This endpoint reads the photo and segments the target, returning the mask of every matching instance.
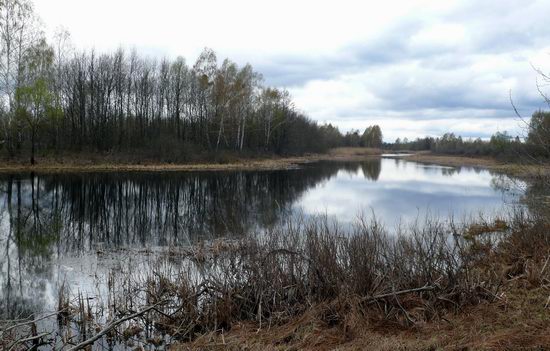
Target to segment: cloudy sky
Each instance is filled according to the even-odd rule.
[[[371,124],[380,124],[387,141],[400,137],[435,136],[449,130],[467,137],[488,137],[497,130],[523,134],[523,123],[514,115],[509,96],[511,90],[515,104],[525,116],[545,106],[537,89],[537,75],[532,66],[550,73],[550,28],[548,24],[550,0],[438,0],[330,1],[282,0],[274,1],[252,0],[161,0],[149,1],[127,0],[35,0],[36,9],[51,34],[60,25],[69,30],[75,47],[111,51],[122,45],[152,56],[185,57],[191,64],[205,46],[214,49],[221,60],[226,56],[241,64],[250,63],[263,74],[266,84],[287,88],[291,92],[297,107],[317,121],[337,124],[341,130],[362,129]]]

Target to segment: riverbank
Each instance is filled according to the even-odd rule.
[[[476,157],[449,155],[436,154],[429,152],[417,152],[412,154],[399,157],[403,159],[415,162],[453,167],[473,167],[489,169],[493,171],[501,172],[510,175],[523,178],[528,178],[537,180],[550,178],[550,165],[545,163],[537,163],[531,160],[525,163],[511,162],[504,162],[491,157]]]
[[[506,288],[499,301],[464,308],[457,314],[445,314],[440,321],[421,323],[410,328],[405,328],[389,323],[381,323],[361,325],[356,321],[351,320],[352,326],[331,326],[321,318],[329,306],[319,305],[312,308],[305,314],[286,324],[260,328],[256,323],[241,323],[233,327],[231,331],[225,333],[215,332],[199,337],[196,341],[172,346],[175,351],[202,350],[329,350],[410,351],[419,350],[545,350],[550,344],[550,324],[548,320],[549,311],[547,307],[548,295],[543,289],[526,289],[516,287],[523,282],[518,282],[515,287]]]
[[[36,331],[32,321],[1,321],[0,348],[11,349],[14,343],[48,345],[53,349],[86,349],[95,343],[98,349],[108,346],[131,350],[141,350],[148,346],[165,346],[172,350],[515,350],[544,350],[550,343],[550,244],[547,220],[519,212],[507,218],[461,226],[444,220],[428,220],[421,226],[411,225],[391,233],[375,222],[358,221],[356,229],[348,236],[337,235],[341,231],[324,220],[300,221],[274,228],[260,237],[250,237],[245,240],[216,240],[182,249],[172,248],[152,258],[153,265],[138,273],[131,262],[117,267],[118,273],[109,274],[105,294],[89,299],[80,294],[76,297],[62,287],[59,291],[57,313],[48,315],[56,320]]]
[[[390,152],[380,149],[352,147],[334,148],[323,154],[309,154],[301,156],[251,155],[241,156],[237,154],[223,154],[213,158],[185,163],[163,163],[152,160],[129,161],[131,158],[109,155],[102,156],[94,154],[74,156],[52,157],[37,158],[37,163],[33,166],[26,161],[1,160],[0,165],[0,173],[34,172],[45,173],[111,172],[160,172],[183,171],[210,171],[269,170],[292,169],[308,163],[320,161],[358,161],[379,157]],[[540,177],[550,174],[550,167],[532,164],[507,163],[490,157],[475,157],[435,154],[428,152],[415,152],[393,157],[421,163],[442,165],[452,167],[476,167],[494,170],[517,176],[528,177]]]
[[[379,266],[375,260],[350,260],[354,265],[364,265],[343,275],[348,279],[334,285],[335,290],[326,290],[324,284],[336,278],[339,264],[325,256],[338,255],[339,244],[321,239],[313,241],[313,250],[308,252],[297,251],[316,266],[316,272],[324,277],[315,285],[322,293],[337,291],[331,298],[312,298],[306,309],[281,323],[251,319],[236,321],[229,331],[215,331],[197,336],[194,340],[174,346],[175,350],[372,350],[543,350],[550,345],[550,258],[547,251],[550,246],[546,233],[548,221],[537,218],[533,223],[520,216],[508,220],[469,226],[459,230],[457,234],[461,249],[455,252],[437,238],[448,231],[436,229],[437,225],[420,232],[409,232],[397,242],[397,246],[404,245],[405,251],[398,250],[383,256],[395,261],[377,274],[373,274]],[[351,246],[344,245],[344,258],[350,252],[378,254],[385,249],[363,250],[383,242],[376,240],[377,232],[374,227],[364,227],[365,232],[354,239]],[[355,284],[377,289],[387,284],[386,288],[391,291],[405,279],[417,274],[420,269],[431,278],[413,278],[417,287],[412,289],[403,287],[387,294],[377,294],[354,291]],[[292,250],[279,251],[269,248],[265,252],[289,256]],[[461,263],[456,266],[447,259],[459,255]],[[500,232],[502,241],[494,240]],[[370,237],[363,243],[363,234]],[[435,279],[431,284],[426,279]],[[346,286],[342,290],[335,286]],[[272,294],[278,297],[286,295]]]
[[[436,164],[445,166],[456,167],[466,166],[471,167],[498,168],[507,165],[505,163],[489,157],[472,157],[462,156],[446,155],[434,154],[430,152],[416,152],[402,157],[401,158],[416,162]]]
[[[247,157],[240,157],[230,154],[224,155],[218,159],[179,164],[171,163],[159,163],[152,160],[145,160],[138,162],[129,162],[124,158],[118,158],[111,156],[100,156],[94,155],[74,157],[69,156],[53,158],[39,158],[34,166],[22,161],[4,161],[0,166],[0,173],[30,172],[51,173],[94,172],[159,172],[182,171],[266,170],[287,169],[295,168],[302,164],[324,160],[343,161],[357,161],[382,155],[382,150],[367,148],[337,148],[323,154],[310,154],[302,156],[282,157],[271,155],[254,155]]]

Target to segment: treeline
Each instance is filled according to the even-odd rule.
[[[488,140],[482,140],[481,138],[473,139],[465,139],[452,133],[446,133],[442,136],[437,138],[431,137],[419,138],[409,142],[406,137],[402,140],[398,138],[393,144],[387,144],[386,147],[396,150],[425,151],[431,151],[436,153],[462,155],[481,156],[514,156],[516,151],[521,147],[522,143],[518,137],[514,138],[510,136],[507,132],[497,132]]]
[[[381,129],[378,125],[374,125],[366,128],[362,135],[359,130],[354,130],[347,132],[344,136],[340,138],[340,146],[355,147],[362,147],[379,148],[383,146],[383,135]]]
[[[528,132],[527,137],[523,139],[518,136],[512,136],[506,132],[496,132],[489,140],[475,139],[465,139],[452,133],[446,133],[442,136],[437,138],[429,137],[421,138],[411,141],[407,140],[406,138],[402,140],[398,138],[394,143],[385,143],[384,147],[392,150],[431,151],[436,153],[457,155],[476,156],[490,156],[505,159],[518,159],[526,157],[531,157],[539,159],[550,158],[550,112],[542,111],[539,110],[534,113],[528,124]]]
[[[241,67],[228,59],[219,62],[215,52],[206,48],[192,66],[182,58],[156,60],[120,49],[113,53],[101,54],[94,51],[76,52],[70,49],[68,32],[59,31],[50,43],[46,40],[30,0],[0,0],[0,79],[0,153],[10,157],[29,156],[33,163],[36,154],[59,152],[105,152],[136,153],[169,161],[183,161],[198,153],[215,153],[225,150],[263,152],[285,154],[323,151],[328,147],[340,145],[341,134],[333,126],[319,126],[295,108],[287,91],[262,85],[261,75],[248,64]]]

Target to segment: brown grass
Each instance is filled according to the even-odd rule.
[[[328,157],[325,159],[339,159],[348,161],[358,157],[360,159],[366,156],[378,156],[382,154],[384,150],[373,148],[351,147],[342,147],[333,149],[328,152]]]
[[[0,160],[0,172],[6,173],[15,172],[29,172],[33,171],[44,173],[77,172],[147,172],[170,171],[210,171],[233,170],[262,170],[289,169],[297,167],[301,164],[324,160],[357,161],[381,154],[379,149],[362,148],[336,148],[325,154],[310,154],[302,156],[282,157],[271,155],[243,157],[233,155],[210,161],[183,163],[164,163],[151,160],[129,161],[125,158],[90,154],[86,155],[55,157],[38,157],[36,165],[32,166],[26,161]]]
[[[530,224],[520,214],[508,223],[498,220],[482,225],[483,229],[464,243],[468,248],[459,254],[465,266],[457,267],[443,254],[443,243],[437,244],[432,235],[439,227],[433,223],[428,231],[412,231],[410,239],[391,249],[396,257],[391,266],[397,268],[397,276],[389,279],[392,285],[401,284],[424,269],[428,276],[434,274],[433,279],[440,281],[443,291],[437,292],[434,301],[427,295],[407,294],[399,297],[398,305],[388,300],[380,301],[382,310],[375,306],[365,306],[359,290],[336,293],[333,297],[318,300],[305,310],[280,323],[272,324],[238,320],[228,332],[215,331],[204,334],[189,342],[179,344],[175,350],[290,350],[529,350],[543,350],[550,347],[550,310],[548,304],[550,293],[550,276],[548,264],[550,257],[550,238],[548,234],[548,225],[538,221]],[[338,268],[338,261],[327,260],[328,242],[317,242],[314,255],[319,255],[315,262],[322,267],[323,277],[334,277],[338,274],[329,271]],[[365,281],[369,267],[376,266],[375,261],[370,260],[365,266],[361,266],[355,275],[350,272],[340,272],[356,290],[361,285],[353,285],[353,281]],[[375,241],[362,242],[363,238],[351,243],[347,250],[368,255],[362,248],[376,246]],[[443,271],[436,273],[441,266],[453,267],[467,274],[462,279],[457,271],[441,281]],[[424,239],[436,251],[423,252],[421,243]],[[399,314],[400,307],[415,321],[411,324]],[[506,231],[505,236],[495,241],[489,234]],[[456,230],[468,236],[472,225]],[[387,312],[394,308],[398,311],[398,316],[392,317]],[[436,303],[440,299],[446,299],[451,305]],[[431,259],[434,263],[425,265]],[[323,286],[321,281],[315,284]]]
[[[177,275],[154,271],[148,279],[146,292],[148,303],[171,298],[173,305],[156,321],[156,328],[180,340],[176,350],[222,349],[275,350],[299,349],[318,350],[340,349],[345,350],[463,350],[540,349],[550,344],[550,318],[547,302],[550,291],[550,239],[546,220],[527,218],[519,212],[506,222],[499,220],[491,222],[473,236],[468,234],[470,226],[456,226],[428,220],[421,226],[412,226],[405,232],[390,237],[376,222],[360,223],[351,235],[345,235],[325,220],[289,225],[259,238],[195,248],[188,258],[208,273],[197,283],[188,282],[188,273]]]
[[[427,219],[421,225],[414,224],[396,233],[389,233],[375,221],[359,221],[350,234],[325,218],[287,223],[262,234],[235,241],[217,241],[179,251],[171,250],[158,258],[148,271],[109,276],[109,316],[126,316],[136,310],[149,311],[108,332],[112,342],[128,343],[132,340],[160,340],[166,334],[178,342],[169,349],[180,350],[300,350],[517,350],[543,350],[550,345],[550,241],[548,220],[517,212],[505,220],[490,221],[472,236],[468,234],[472,226]],[[79,326],[80,335],[90,335],[102,328],[93,321],[102,311],[84,304],[85,298],[79,294],[77,303],[66,316]]]
[[[508,224],[503,220],[498,218],[490,222],[480,223],[471,224],[467,229],[464,235],[466,238],[471,239],[477,236],[485,234],[497,233],[502,232],[506,232],[509,228]]]
[[[47,157],[37,158],[37,164],[32,166],[25,160],[0,160],[0,173],[28,172],[53,173],[90,172],[159,172],[182,171],[213,171],[236,170],[269,170],[290,169],[298,167],[303,164],[324,160],[329,161],[360,161],[377,157],[384,153],[384,150],[379,149],[355,147],[342,147],[333,149],[324,154],[309,154],[301,156],[282,157],[273,155],[263,155],[241,156],[234,154],[227,154],[209,161],[194,161],[187,163],[164,163],[150,159],[137,161],[127,157],[120,157],[107,155],[81,154],[74,156],[68,155],[57,157]],[[448,155],[438,155],[427,152],[417,152],[412,155],[401,158],[416,162],[456,167],[464,166],[486,168],[514,175],[539,179],[550,174],[550,167],[533,166],[499,162],[495,158],[485,157],[468,157]]]
[[[434,164],[453,167],[476,167],[489,169],[496,171],[523,178],[529,178],[536,181],[547,180],[550,176],[550,164],[544,163],[537,164],[526,162],[527,163],[509,162],[504,162],[488,156],[482,157],[476,157],[449,155],[443,155],[435,154],[428,151],[424,152],[418,152],[408,156],[404,156],[401,158],[411,161],[428,164]]]
[[[329,326],[322,318],[326,305],[315,306],[306,313],[285,324],[259,329],[256,323],[240,323],[227,333],[213,332],[202,336],[192,342],[176,345],[173,350],[361,350],[389,351],[394,350],[547,350],[550,346],[550,310],[544,306],[549,293],[547,289],[539,288],[528,290],[517,286],[522,283],[514,282],[509,284],[501,300],[494,303],[485,303],[465,308],[459,313],[448,313],[439,321],[416,325],[412,328],[397,328],[391,325],[363,323],[360,319],[346,325]]]
[[[472,157],[448,155],[441,155],[433,154],[429,152],[417,152],[410,156],[409,155],[402,158],[412,161],[424,163],[431,163],[446,166],[451,166],[456,167],[461,166],[480,167],[489,168],[496,167],[504,165],[504,163],[500,162],[493,158],[487,157]]]
[[[360,161],[377,157],[385,152],[381,149],[353,147],[334,148],[323,154],[309,154],[301,156],[282,157],[274,155],[251,155],[225,154],[207,161],[191,161],[187,163],[167,163],[159,162],[153,159],[137,159],[130,157],[111,155],[88,154],[68,155],[53,157],[38,157],[36,165],[32,166],[25,160],[0,160],[0,173],[29,172],[52,173],[97,172],[159,172],[182,171],[213,171],[236,170],[275,170],[296,168],[303,164],[324,160],[329,161]],[[464,166],[486,168],[520,177],[531,178],[538,180],[547,178],[550,174],[550,165],[523,165],[515,163],[505,163],[489,157],[468,157],[449,155],[439,155],[428,152],[416,152],[412,155],[400,157],[415,162],[456,167]]]

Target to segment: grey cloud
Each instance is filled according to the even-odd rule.
[[[321,57],[285,57],[273,58],[269,64],[260,67],[265,70],[266,79],[274,84],[288,86],[301,86],[313,79],[326,79],[356,71],[367,71],[373,67],[381,65],[385,66],[418,59],[435,68],[451,69],[473,63],[475,55],[508,53],[550,44],[546,18],[550,10],[550,3],[539,1],[520,2],[509,0],[471,1],[443,17],[444,22],[462,25],[466,28],[467,41],[462,47],[447,47],[436,44],[419,47],[412,47],[411,38],[422,30],[430,28],[434,21],[418,18],[407,18],[387,28],[377,37],[366,42],[359,42],[342,48],[338,53]]]
[[[285,87],[301,86],[312,80],[325,79],[330,79],[343,73],[338,64],[334,59],[328,58],[309,58],[282,56],[270,60],[269,62],[260,63],[255,66],[263,75],[269,85]]]
[[[471,0],[438,19],[408,18],[384,30],[374,39],[349,45],[332,54],[319,57],[275,57],[267,64],[260,65],[259,69],[264,73],[268,84],[307,89],[307,83],[316,80],[340,80],[355,75],[363,77],[368,90],[379,101],[376,106],[372,106],[372,99],[351,107],[344,107],[332,110],[332,119],[345,121],[384,115],[391,119],[396,116],[413,120],[448,119],[458,120],[472,118],[493,120],[496,127],[500,121],[509,121],[516,117],[508,95],[512,86],[507,86],[509,80],[520,82],[512,92],[515,103],[523,117],[529,117],[534,110],[547,107],[535,91],[535,75],[529,64],[528,53],[550,46],[550,38],[545,18],[550,11],[550,3],[541,1],[521,2],[510,0],[475,1]],[[462,43],[424,43],[420,46],[413,44],[412,38],[422,31],[441,23],[464,25],[466,37]],[[474,66],[488,58],[506,61],[506,66],[474,70]],[[463,131],[464,137],[489,137],[495,130]],[[446,131],[435,125],[427,134],[437,134]]]

